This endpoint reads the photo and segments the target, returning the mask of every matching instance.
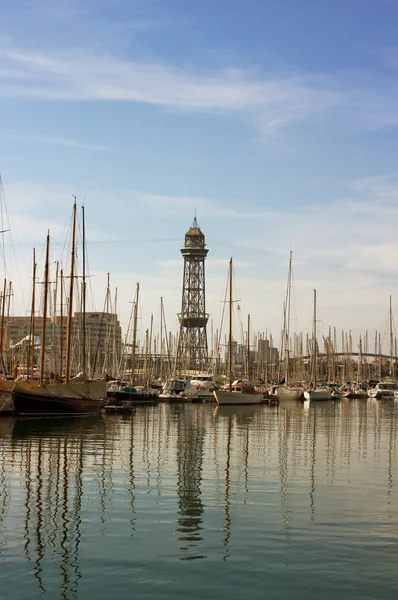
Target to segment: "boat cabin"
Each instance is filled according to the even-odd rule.
[[[171,380],[167,380],[164,385],[162,390],[162,394],[166,394],[177,395],[184,391],[186,387],[187,383],[187,381],[178,379],[175,379]]]
[[[198,374],[191,379],[190,384],[199,388],[211,388],[214,384],[215,383],[214,379],[214,375],[210,374]]]
[[[232,392],[250,394],[255,394],[256,390],[252,382],[246,379],[237,379],[239,380],[235,380],[232,384]]]

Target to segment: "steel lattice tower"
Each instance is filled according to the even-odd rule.
[[[208,251],[205,247],[205,237],[199,227],[195,216],[192,226],[185,235],[185,246],[181,249],[181,253],[184,258],[184,266],[181,314],[179,314],[180,330],[177,360],[181,371],[186,370],[201,371],[207,369],[208,359],[208,352],[206,328],[208,317],[205,307],[205,261]]]

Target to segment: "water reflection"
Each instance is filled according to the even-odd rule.
[[[6,597],[13,598],[12,580],[21,581],[37,595],[46,594],[50,597],[83,598],[81,589],[96,585],[110,565],[121,574],[137,568],[144,579],[154,575],[145,571],[146,566],[167,560],[169,565],[175,561],[232,561],[242,558],[272,562],[278,554],[290,552],[310,534],[322,538],[322,527],[332,526],[345,536],[345,524],[357,535],[355,527],[366,523],[369,530],[377,533],[380,519],[395,526],[397,521],[396,472],[397,402],[370,400],[341,401],[305,406],[301,403],[278,406],[219,407],[203,404],[138,408],[129,416],[112,415],[87,419],[17,420],[0,420],[0,560],[7,559],[9,582]],[[384,517],[376,517],[374,506]]]
[[[199,542],[203,539],[201,535],[202,527],[202,516],[204,509],[201,499],[202,466],[205,431],[201,413],[197,411],[189,411],[183,419],[179,419],[177,426],[177,467],[178,471],[177,488],[179,513],[178,524],[179,540],[184,543],[180,548],[188,553],[181,560],[192,560],[206,557],[197,552],[199,548]]]

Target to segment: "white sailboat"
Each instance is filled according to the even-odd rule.
[[[281,351],[281,357],[283,360],[283,369],[284,383],[278,386],[276,390],[277,397],[279,401],[300,400],[303,396],[303,390],[297,387],[291,386],[289,381],[290,375],[290,355],[289,351],[290,341],[290,317],[291,297],[292,275],[292,251],[290,251],[287,285],[286,294],[286,298],[284,303],[283,320],[283,325]]]
[[[316,290],[314,290],[314,298],[313,321],[312,351],[311,379],[312,383],[310,389],[304,392],[304,398],[307,400],[330,400],[331,396],[331,390],[328,388],[317,387],[317,350],[316,327]]]
[[[396,357],[394,355],[393,325],[392,310],[392,299],[390,294],[389,321],[390,353],[390,368],[389,377],[384,380],[379,382],[375,387],[369,390],[369,397],[380,399],[383,398],[391,398],[393,397],[398,398],[398,383],[395,378],[396,377],[395,368]]]
[[[264,401],[264,395],[262,392],[258,392],[253,384],[248,379],[239,379],[232,382],[232,257],[229,264],[229,330],[228,349],[229,371],[229,390],[215,390],[213,393],[216,401],[218,405],[238,405],[259,404]]]

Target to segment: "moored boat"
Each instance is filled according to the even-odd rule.
[[[107,401],[106,380],[89,380],[86,375],[86,369],[85,352],[83,352],[82,366],[83,370],[77,377],[71,378],[71,356],[73,289],[75,257],[76,222],[76,198],[73,207],[71,264],[70,277],[71,284],[68,302],[68,316],[66,338],[65,381],[57,383],[48,383],[49,377],[45,375],[46,333],[46,323],[48,303],[50,235],[47,235],[44,281],[44,293],[40,358],[39,384],[30,389],[23,383],[15,382],[12,391],[12,396],[15,412],[22,416],[42,416],[87,415],[99,412]],[[83,293],[82,304],[85,308],[85,269],[83,260]],[[83,240],[84,238],[84,221],[83,223]],[[64,355],[60,351],[61,358]]]
[[[158,390],[141,386],[122,385],[118,387],[114,386],[113,388],[108,387],[107,396],[110,402],[123,402],[128,401],[133,402],[154,402],[157,398],[159,394]]]
[[[308,390],[304,391],[304,396],[305,400],[320,401],[326,401],[331,399],[332,389],[325,387],[317,386],[317,346],[316,319],[316,289],[313,292],[313,331],[312,338],[311,373],[312,382]]]
[[[264,392],[258,391],[250,381],[245,379],[238,379],[233,382],[230,390],[216,390],[213,392],[216,402],[220,405],[238,405],[259,404],[265,401]]]
[[[314,401],[319,400],[330,400],[332,395],[332,391],[328,388],[313,388],[315,389],[311,389],[304,392],[304,397],[306,400],[310,400]]]
[[[190,384],[189,380],[181,379],[170,379],[165,382],[161,392],[158,396],[159,400],[176,401],[178,402],[183,401],[190,401],[198,396],[196,388]]]
[[[72,380],[67,383],[55,384],[44,384],[32,389],[28,389],[15,382],[12,394],[15,412],[19,415],[24,416],[49,416],[86,415],[98,413],[107,402],[106,395],[106,384],[104,380],[94,381],[73,382]]]
[[[213,399],[213,392],[217,387],[214,376],[213,374],[205,373],[199,373],[190,380],[190,384],[197,389],[197,395],[199,399],[207,399],[205,398]]]
[[[370,389],[368,393],[371,398],[375,398],[379,399],[384,398],[390,398],[395,396],[395,392],[398,392],[398,382],[394,381],[386,381],[377,383],[375,387]]]
[[[368,396],[368,392],[366,389],[359,387],[353,387],[343,392],[343,397],[350,398],[365,398]]]
[[[299,388],[290,387],[286,386],[278,386],[276,390],[276,395],[280,401],[297,400],[301,400],[303,397],[303,390]]]

